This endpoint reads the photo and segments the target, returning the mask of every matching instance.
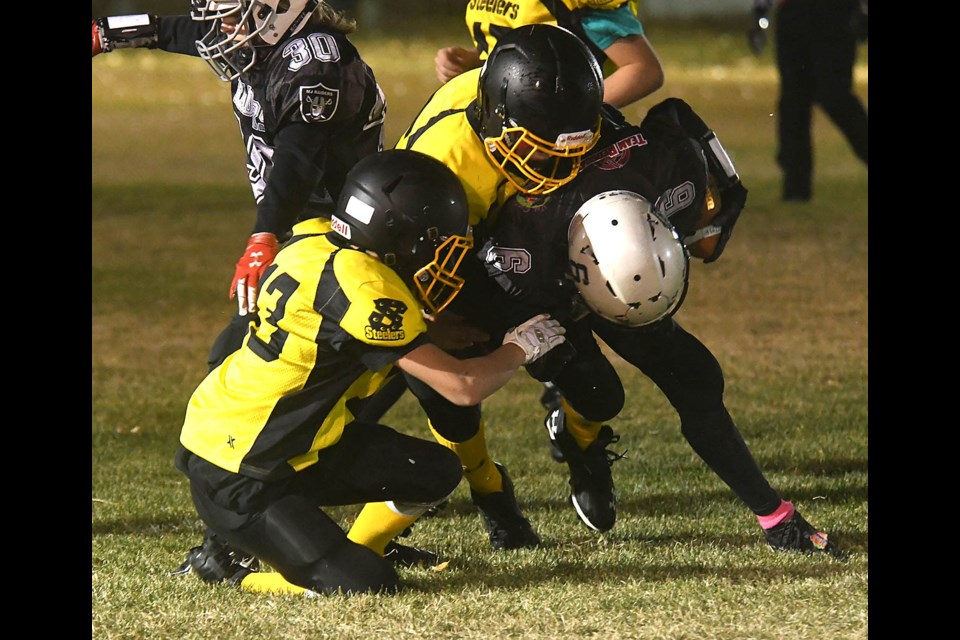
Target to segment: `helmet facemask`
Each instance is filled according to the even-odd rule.
[[[596,129],[560,134],[554,142],[546,141],[520,125],[502,129],[500,136],[484,138],[485,147],[490,158],[512,185],[525,194],[536,195],[548,194],[574,179],[579,172],[583,155],[597,143],[600,120],[598,117]]]
[[[209,22],[210,26],[202,38],[196,41],[197,51],[222,81],[231,81],[250,70],[257,61],[257,47],[275,45],[284,37],[298,32],[319,4],[319,0],[243,0],[223,2],[200,0],[191,0],[191,18],[196,21]],[[232,33],[224,33],[222,29],[226,17],[228,24],[236,25]]]
[[[418,238],[413,248],[402,258],[387,256],[384,261],[408,281],[412,281],[416,291],[428,311],[432,314],[437,314],[452,302],[464,286],[465,280],[456,273],[464,259],[473,247],[472,235],[440,237],[437,227],[430,227],[425,235]],[[424,264],[423,260],[428,254],[432,257]]]

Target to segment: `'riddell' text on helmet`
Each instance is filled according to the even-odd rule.
[[[286,36],[295,34],[301,30],[319,4],[319,0],[246,0],[224,1],[191,0],[191,16],[194,21],[209,22],[209,27],[204,36],[196,42],[198,53],[222,80],[231,81],[253,68],[257,57],[256,46],[273,46]],[[232,26],[225,32],[220,29],[225,23]]]
[[[331,221],[333,230],[357,247],[375,252],[385,264],[398,273],[419,296],[429,312],[436,314],[452,301],[465,283],[456,272],[473,245],[468,221],[469,213],[466,194],[459,180],[449,168],[434,158],[412,150],[390,149],[362,158],[348,173]]]
[[[500,37],[481,70],[476,104],[481,133],[487,153],[493,162],[515,187],[526,194],[547,194],[574,179],[579,171],[582,156],[597,142],[600,125],[600,110],[603,92],[602,74],[596,59],[579,38],[568,30],[553,25],[537,24],[523,26],[509,31]]]
[[[627,191],[608,191],[594,196],[582,205],[573,218],[568,229],[568,246],[571,274],[586,305],[601,317],[621,325],[635,327],[651,324],[676,313],[684,299],[688,283],[689,256],[675,229],[655,212],[650,202],[635,193]]]

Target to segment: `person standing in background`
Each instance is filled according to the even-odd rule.
[[[783,173],[782,196],[783,201],[808,202],[812,196],[813,166],[812,112],[814,104],[819,105],[844,136],[857,157],[867,164],[868,154],[868,117],[866,109],[853,90],[853,75],[858,43],[867,41],[867,0],[754,0],[754,24],[748,32],[748,40],[752,50],[759,54],[765,45],[769,11],[776,4],[775,46],[780,83],[777,128],[777,161]]]

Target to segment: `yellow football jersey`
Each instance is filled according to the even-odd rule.
[[[351,402],[373,395],[394,371],[395,361],[427,340],[421,305],[396,273],[364,252],[338,247],[327,238],[328,220],[309,220],[295,225],[292,238],[286,243],[264,275],[258,299],[259,313],[242,345],[202,381],[189,400],[180,440],[184,447],[221,468],[260,479],[278,479],[316,463],[318,451],[338,442],[345,425],[354,419]]]
[[[478,132],[468,118],[467,110],[475,101],[478,89],[480,69],[474,69],[458,76],[446,83],[434,93],[396,145],[400,149],[410,149],[424,153],[441,161],[457,175],[466,192],[470,213],[470,224],[475,225],[517,191],[489,160]]]
[[[629,0],[506,0],[468,0],[466,8],[465,21],[475,45],[480,53],[481,60],[485,60],[501,34],[509,29],[528,24],[547,24],[558,25],[573,30],[577,23],[576,12],[585,9],[612,10],[624,5]]]

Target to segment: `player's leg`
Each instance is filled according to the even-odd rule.
[[[550,439],[551,453],[555,460],[565,462],[569,467],[571,492],[570,501],[582,522],[592,529],[602,532],[612,528],[616,520],[616,500],[611,464],[624,456],[607,449],[620,438],[606,423],[618,415],[624,405],[624,391],[618,375],[593,338],[589,322],[579,322],[568,328],[567,337],[576,347],[576,355],[553,380],[560,393],[559,407],[549,411],[544,422]]]
[[[189,454],[177,466],[187,471],[198,512],[223,544],[255,556],[284,576],[232,575],[232,581],[247,590],[296,592],[296,587],[321,593],[346,592],[393,592],[399,585],[391,563],[383,558],[385,545],[410,525],[426,510],[445,499],[457,487],[462,475],[457,457],[436,443],[404,435],[382,425],[353,423],[347,426],[338,444],[320,451],[317,462],[288,479],[269,484],[222,471]],[[348,535],[322,512],[318,506],[367,503]]]
[[[697,454],[757,517],[761,525],[768,533],[768,542],[776,548],[787,548],[789,544],[810,546],[799,539],[791,543],[778,544],[770,540],[769,530],[792,519],[795,511],[790,503],[784,501],[768,482],[727,410],[723,401],[724,387],[723,372],[717,360],[705,345],[671,318],[648,330],[637,333],[608,323],[597,323],[594,330],[619,355],[639,369],[657,385],[678,412],[682,434]],[[824,542],[823,552],[837,553],[836,545],[826,543],[826,535],[822,533]],[[793,528],[809,525],[800,517],[793,521]]]
[[[384,425],[354,422],[347,426],[337,445],[320,453],[315,471],[308,469],[297,482],[298,490],[310,496],[320,505],[367,503],[350,529],[349,538],[370,548],[383,555],[388,544],[408,528],[426,511],[447,499],[462,479],[460,460],[449,450],[431,441],[402,434]]]
[[[778,9],[775,37],[777,65],[780,78],[780,90],[777,115],[778,147],[776,156],[783,173],[782,196],[784,200],[808,201],[812,194],[813,155],[812,146],[812,112],[815,86],[810,57],[810,39],[812,30],[819,27],[811,23],[807,2],[794,2],[781,4]]]
[[[857,49],[856,36],[850,22],[855,3],[837,1],[819,4],[819,23],[823,26],[812,36],[811,61],[816,79],[815,100],[847,140],[857,157],[866,164],[868,159],[868,116],[863,104],[853,90],[853,80]]]
[[[391,593],[399,589],[399,579],[391,564],[373,550],[349,540],[343,530],[305,496],[287,493],[287,486],[281,483],[264,483],[222,470],[180,448],[178,467],[190,477],[193,502],[208,531],[203,544],[189,551],[188,560],[191,571],[206,582],[227,583],[249,591],[300,594],[309,593]],[[261,571],[260,561],[269,565],[275,572]],[[244,565],[242,560],[257,558],[256,562]]]
[[[537,546],[540,542],[539,537],[519,508],[511,480],[504,466],[493,459],[487,448],[484,423],[480,406],[460,407],[451,403],[428,385],[411,376],[406,376],[408,387],[418,399],[428,418],[428,426],[437,441],[457,454],[463,470],[463,474],[470,486],[472,501],[479,511],[493,548],[506,549]]]

